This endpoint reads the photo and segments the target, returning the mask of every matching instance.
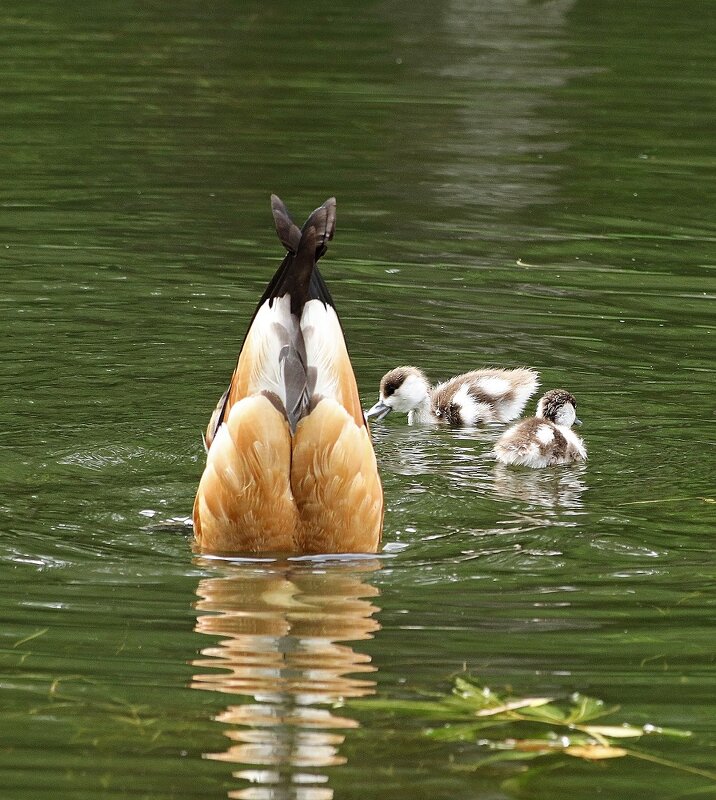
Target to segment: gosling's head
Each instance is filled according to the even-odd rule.
[[[569,427],[573,425],[582,425],[581,421],[576,416],[576,400],[574,396],[566,390],[560,389],[547,391],[539,401],[537,407],[536,416],[549,420],[558,425]]]
[[[366,416],[382,419],[394,410],[400,412],[407,413],[415,409],[429,398],[430,385],[424,373],[416,367],[408,366],[402,366],[394,369],[384,375],[381,381],[379,400],[373,407],[366,412]]]

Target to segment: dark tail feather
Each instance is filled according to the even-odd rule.
[[[305,222],[302,230],[304,231],[311,226],[315,227],[316,231],[316,261],[326,252],[328,243],[333,237],[335,231],[336,217],[336,200],[334,196],[325,201],[323,205],[314,210]]]
[[[272,195],[272,209],[277,232],[282,242],[288,251],[257,304],[251,323],[264,303],[291,291],[292,299],[291,306],[294,313],[310,299],[320,299],[324,304],[334,306],[331,296],[315,264],[317,253],[317,241],[319,241],[321,255],[325,250],[325,243],[333,234],[335,226],[335,199],[331,198],[310,215],[302,231],[293,223],[284,204],[276,195]],[[315,219],[320,225],[320,234],[317,235],[316,227],[310,223]]]
[[[329,291],[327,286],[324,281],[317,265],[316,264],[312,275],[309,293],[310,299],[317,299],[324,303],[324,305],[335,308],[335,304]]]
[[[281,295],[287,293],[291,294],[291,312],[300,317],[301,311],[306,302],[310,299],[310,285],[316,262],[315,256],[316,250],[316,230],[312,225],[302,231],[301,237],[292,267],[285,274],[280,286]]]
[[[336,217],[336,201],[335,197],[328,198],[325,203],[317,208],[311,213],[301,229],[296,226],[282,200],[277,195],[271,194],[271,205],[274,222],[278,237],[285,248],[291,253],[297,253],[302,233],[312,226],[316,229],[316,261],[327,251],[327,244],[333,237],[335,231]]]
[[[301,239],[301,230],[294,223],[285,205],[277,195],[271,194],[271,205],[276,231],[279,239],[285,248],[292,253],[296,253]]]

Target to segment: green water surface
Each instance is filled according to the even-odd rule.
[[[619,3],[608,0],[388,0],[384,2],[47,2],[7,0],[0,12],[0,788],[12,800],[116,798],[243,798],[247,800],[374,798],[673,799],[716,795],[716,568],[714,564],[714,196],[714,4],[701,0]],[[348,561],[228,562],[194,556],[187,519],[203,462],[200,433],[228,379],[254,305],[281,257],[269,210],[269,192],[277,192],[301,220],[330,194],[338,197],[338,233],[321,267],[341,314],[363,401],[374,403],[381,374],[400,363],[416,363],[435,380],[479,366],[535,366],[545,388],[563,386],[576,394],[590,461],[583,465],[534,471],[497,468],[487,452],[501,430],[414,429],[394,415],[372,428],[387,500],[383,551],[376,558]],[[646,755],[591,762],[560,756],[464,771],[487,753],[486,744],[437,740],[424,733],[449,722],[428,714],[408,717],[390,703],[449,693],[454,676],[465,674],[501,692],[564,699],[579,691],[621,708],[608,721],[690,730],[689,738],[650,736],[628,745]]]

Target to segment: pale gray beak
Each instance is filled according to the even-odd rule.
[[[368,418],[373,417],[378,420],[384,419],[392,410],[392,407],[379,400],[374,406],[365,412],[365,416]]]
[[[582,425],[582,421],[578,418],[575,417],[574,423],[572,423],[576,426],[580,426]]]

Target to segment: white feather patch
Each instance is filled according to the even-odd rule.
[[[556,424],[570,428],[573,425],[576,418],[576,412],[573,405],[570,403],[565,403],[557,412],[555,419]]]
[[[282,348],[287,341],[295,341],[297,333],[297,325],[290,308],[290,295],[286,295],[271,302],[265,302],[258,311],[254,319],[242,352],[250,360],[249,395],[257,394],[263,391],[270,391],[279,396],[285,405],[286,400],[282,366],[279,356]]]
[[[340,401],[338,394],[339,376],[335,367],[348,357],[341,327],[334,309],[319,300],[310,300],[303,308],[300,324],[305,343],[308,368],[316,368],[316,379],[315,394]]]
[[[470,396],[467,385],[462,385],[454,395],[452,402],[459,406],[460,410],[460,419],[463,425],[470,426],[475,425],[478,418],[478,404],[473,397]]]
[[[470,385],[464,383],[453,396],[452,402],[460,407],[460,419],[462,424],[466,426],[473,426],[479,423],[490,422],[494,420],[494,414],[492,406],[489,403],[477,401],[469,392]]]
[[[587,452],[583,440],[570,428],[563,426],[559,426],[560,431],[567,441],[570,446],[574,448],[582,460],[587,460]]]
[[[535,437],[541,444],[546,445],[550,444],[554,439],[554,432],[549,425],[543,424],[538,427],[535,433]]]
[[[383,397],[383,401],[392,407],[395,411],[402,412],[409,412],[426,403],[429,398],[428,392],[429,388],[425,380],[421,376],[410,374],[407,377],[393,395],[387,398]]]
[[[510,382],[504,378],[495,376],[485,376],[480,378],[476,381],[476,385],[484,392],[494,397],[500,397],[509,391],[511,387]]]

